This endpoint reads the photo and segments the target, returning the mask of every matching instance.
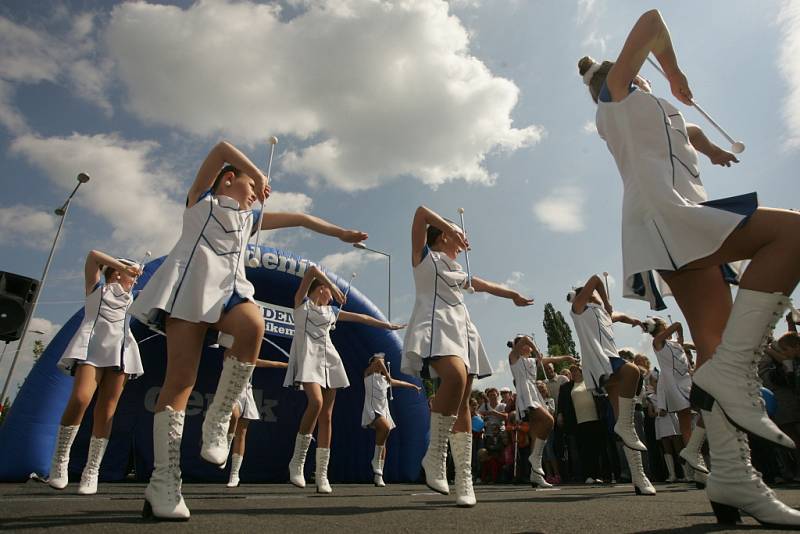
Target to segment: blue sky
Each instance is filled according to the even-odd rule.
[[[367,245],[393,254],[393,320],[405,320],[413,305],[409,229],[414,209],[422,203],[453,219],[464,206],[472,246],[471,267],[481,277],[510,284],[537,299],[535,306],[520,310],[507,301],[476,295],[467,300],[497,372],[481,385],[510,385],[504,342],[516,333],[534,331],[543,342],[542,309],[547,301],[566,312],[565,292],[591,274],[608,271],[615,280],[621,279],[620,229],[621,183],[612,159],[593,129],[594,106],[576,72],[581,55],[614,59],[631,25],[646,7],[641,2],[596,0],[552,2],[475,0],[383,2],[378,0],[290,1],[283,4],[221,1],[122,4],[86,0],[78,2],[4,2],[0,7],[0,159],[5,193],[0,200],[0,269],[39,278],[58,220],[52,213],[72,188],[78,171],[93,176],[73,204],[34,323],[51,334],[82,304],[82,262],[91,247],[138,258],[149,248],[157,255],[168,251],[178,232],[181,200],[208,148],[224,137],[266,167],[267,136],[279,136],[269,209],[302,210],[371,234]],[[712,199],[757,190],[762,206],[798,207],[797,174],[800,121],[800,7],[789,2],[713,1],[656,2],[671,30],[678,57],[699,103],[748,147],[739,166],[725,170],[702,163],[703,180]],[[359,271],[357,286],[383,309],[386,301],[385,260],[370,257],[335,240],[295,230],[272,233],[265,240],[343,272]],[[645,303],[623,299],[615,282],[611,294],[617,309],[641,316],[649,313]],[[647,337],[626,327],[617,329],[619,345],[647,349]],[[693,110],[681,107],[688,119],[703,126],[715,142],[724,142]],[[667,86],[655,71],[644,69],[656,93],[667,94]],[[681,317],[672,299],[667,313]],[[25,360],[15,382],[31,367]]]

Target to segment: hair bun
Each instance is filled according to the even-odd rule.
[[[596,64],[596,61],[590,56],[585,56],[578,61],[579,74],[582,76],[587,72],[592,65]]]
[[[507,347],[512,348],[513,348],[514,345],[512,341],[508,341],[507,343]]]

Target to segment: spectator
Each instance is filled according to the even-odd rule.
[[[507,406],[510,402],[512,394],[511,388],[507,387],[501,387],[499,391],[500,393],[500,403]]]
[[[488,460],[482,464],[481,476],[482,482],[497,482],[498,475],[503,463],[503,455],[506,444],[504,443],[505,425],[509,415],[505,413],[506,406],[499,401],[499,390],[493,387],[485,390],[487,401],[479,406],[478,413],[484,420],[485,425],[484,432],[484,447],[487,452]]]
[[[587,484],[603,482],[600,478],[602,465],[609,465],[607,446],[606,429],[601,420],[595,400],[594,395],[586,389],[581,368],[577,365],[571,365],[570,370],[573,380],[563,386],[559,394],[558,423],[568,435],[574,436],[583,473],[583,478]]]
[[[770,343],[758,365],[758,371],[765,387],[772,391],[778,406],[772,418],[779,427],[783,431],[794,440],[800,438],[800,336],[794,331],[796,327],[789,314],[787,318],[789,331],[778,339]],[[766,479],[769,471],[773,470],[784,480],[800,479],[800,466],[797,451],[781,450],[784,448],[768,446],[769,450],[764,456],[777,464],[771,469],[764,469]]]
[[[570,378],[561,374],[556,374],[552,363],[548,363],[544,365],[545,378],[545,382],[549,392],[549,397],[553,399],[555,407],[557,407],[560,389],[564,384],[568,382]]]

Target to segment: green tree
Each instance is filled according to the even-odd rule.
[[[544,315],[543,326],[547,336],[548,353],[552,355],[563,355],[570,354],[579,357],[572,335],[571,330],[560,311],[555,310],[552,304],[548,302],[544,308]]]
[[[38,361],[39,357],[42,355],[45,350],[45,345],[43,341],[39,339],[34,341],[33,350],[33,356],[34,362]]]

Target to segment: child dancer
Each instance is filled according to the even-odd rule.
[[[130,331],[127,311],[133,299],[131,291],[137,277],[142,272],[141,267],[131,260],[115,258],[93,249],[87,256],[85,264],[85,281],[86,301],[83,321],[58,363],[58,367],[75,378],[72,392],[62,416],[49,476],[49,486],[61,490],[68,484],[68,466],[70,450],[86,410],[98,390],[88,457],[82,474],[78,493],[83,495],[96,494],[99,471],[111,431],[113,416],[127,379],[142,376],[143,370],[137,343]]]
[[[635,397],[641,386],[641,376],[637,366],[620,358],[615,344],[612,323],[621,322],[639,327],[641,322],[624,314],[613,312],[604,284],[597,275],[593,275],[583,287],[572,290],[566,300],[572,304],[570,312],[580,342],[584,377],[588,389],[599,395],[606,392],[617,420],[613,431],[622,439],[624,452],[631,472],[631,478],[637,495],[655,495],[655,489],[645,475],[640,452],[648,450],[637,435],[634,423]]]
[[[404,341],[403,373],[420,377],[438,377],[442,380],[432,405],[429,447],[422,462],[426,477],[426,484],[438,493],[449,494],[446,472],[447,443],[449,438],[455,464],[456,504],[463,507],[473,507],[476,502],[472,486],[471,463],[472,434],[468,402],[474,376],[483,377],[491,375],[491,366],[477,330],[471,320],[463,299],[462,288],[471,287],[475,290],[510,299],[518,306],[530,306],[533,300],[503,286],[474,277],[470,280],[455,260],[459,253],[467,249],[467,242],[461,228],[421,205],[415,213],[412,225],[412,262],[416,292],[415,304]]]
[[[376,353],[370,360],[364,374],[365,398],[362,414],[362,428],[374,428],[376,435],[376,442],[374,454],[371,463],[373,469],[375,486],[384,488],[383,470],[386,454],[386,445],[390,431],[396,427],[390,412],[388,392],[390,388],[398,387],[415,389],[419,393],[422,387],[404,381],[392,379],[384,362],[384,353]]]
[[[699,451],[702,446],[702,429],[692,432],[692,416],[689,399],[692,382],[691,377],[692,368],[686,353],[682,325],[678,321],[668,326],[663,319],[656,317],[643,322],[643,329],[653,336],[653,348],[662,371],[659,380],[659,392],[663,402],[662,408],[666,411],[677,415],[683,445],[679,450],[680,456],[685,459],[693,469],[705,474],[708,470]],[[677,334],[677,341],[672,340],[673,334]]]
[[[289,363],[284,386],[298,388],[305,391],[308,401],[296,439],[294,452],[289,465],[290,482],[298,487],[305,487],[304,469],[305,459],[314,428],[318,425],[316,456],[316,488],[318,493],[328,494],[333,491],[327,477],[332,429],[332,415],[337,389],[350,386],[342,360],[330,338],[330,327],[338,321],[349,321],[392,330],[401,329],[405,326],[378,320],[367,315],[338,310],[329,304],[334,300],[344,305],[344,295],[317,266],[310,264],[295,295],[295,332],[291,347]]]
[[[152,328],[165,332],[167,339],[167,369],[164,383],[159,394],[154,417],[154,470],[145,492],[144,516],[167,520],[188,520],[190,515],[180,491],[180,448],[187,402],[194,386],[206,331],[210,327],[234,337],[233,347],[227,351],[216,393],[203,421],[203,443],[200,456],[217,466],[224,463],[228,454],[227,432],[234,402],[244,390],[254,368],[260,349],[264,328],[262,313],[253,300],[254,288],[245,275],[247,243],[259,215],[250,208],[256,200],[265,200],[269,193],[268,179],[244,154],[227,142],[219,142],[206,156],[188,193],[180,238],[133,305],[131,314]],[[302,226],[352,243],[366,239],[366,233],[342,229],[314,217],[302,214],[274,213],[263,216],[261,229],[269,229]]]
[[[521,418],[528,421],[531,450],[529,461],[531,466],[530,481],[533,487],[540,487],[547,488],[552,486],[544,479],[545,475],[542,465],[542,458],[548,438],[553,428],[554,421],[537,386],[537,364],[544,365],[565,362],[574,363],[578,360],[571,356],[544,357],[536,346],[534,341],[528,335],[519,335],[514,340],[506,343],[511,350],[508,357],[512,376],[517,392],[516,409]]]
[[[760,382],[753,371],[770,333],[790,302],[789,296],[800,280],[800,239],[800,213],[758,207],[755,193],[710,202],[699,178],[697,151],[707,155],[712,164],[728,166],[738,161],[735,156],[711,142],[698,127],[685,122],[680,112],[670,103],[649,93],[649,88],[638,74],[644,61],[652,52],[667,75],[673,95],[684,104],[692,105],[692,93],[677,61],[669,32],[658,10],[643,13],[632,29],[616,62],[596,63],[588,56],[579,61],[579,70],[597,105],[597,129],[616,161],[624,183],[622,227],[625,279],[630,295],[647,293],[659,275],[666,281],[687,320],[698,354],[698,368],[693,377],[693,402],[701,408],[709,442],[712,471],[705,489],[720,523],[734,523],[743,509],[764,525],[800,527],[800,513],[780,503],[750,464],[745,430],[791,448],[795,444],[768,418],[760,393]],[[751,260],[740,281],[734,304],[722,270],[725,264],[746,259]]]
[[[228,433],[228,441],[232,443],[231,468],[227,487],[234,488],[240,485],[239,473],[245,452],[247,431],[250,422],[260,420],[261,416],[253,396],[252,378],[248,383],[244,391],[239,397],[234,405]],[[259,359],[255,363],[256,368],[272,368],[285,369],[289,363]]]

